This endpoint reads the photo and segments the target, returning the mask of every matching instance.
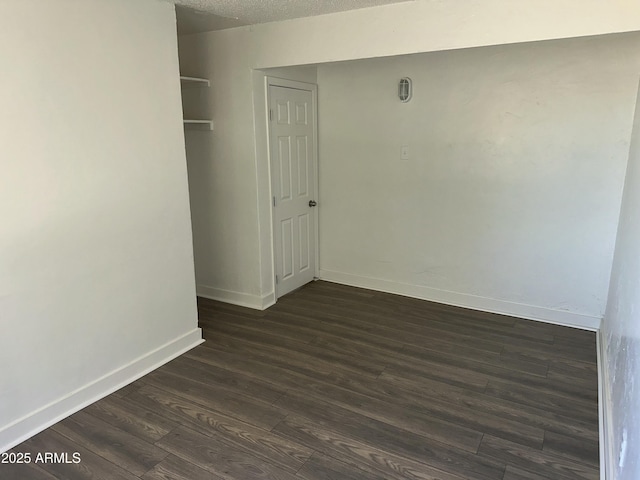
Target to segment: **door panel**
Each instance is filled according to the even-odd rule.
[[[308,142],[306,137],[296,137],[297,147],[298,171],[298,196],[307,196],[309,192],[309,167],[308,163],[309,159],[308,150]]]
[[[281,277],[283,281],[290,279],[294,274],[294,246],[295,242],[293,220],[294,219],[288,218],[281,221],[282,237],[282,263],[281,268],[282,272]]]
[[[303,90],[270,85],[269,92],[271,116],[270,127],[271,162],[274,202],[274,248],[277,283],[275,294],[279,297],[313,280],[316,267],[316,209],[309,205],[310,200],[315,200],[315,113],[313,109],[313,93],[309,90]]]
[[[280,200],[282,201],[291,199],[292,187],[291,182],[292,174],[290,138],[286,137],[278,137],[279,148],[278,157],[280,176]]]
[[[299,229],[298,236],[300,240],[300,254],[299,269],[301,273],[311,267],[311,246],[309,242],[310,238],[310,222],[308,213],[298,216],[298,223]]]

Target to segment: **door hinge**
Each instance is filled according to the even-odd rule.
[[[275,196],[271,197],[273,198],[273,207],[277,206],[276,205],[276,198]]]
[[[277,274],[275,277],[276,284],[279,284],[279,278]]]
[[[273,121],[273,109],[269,109],[269,120],[272,121]]]

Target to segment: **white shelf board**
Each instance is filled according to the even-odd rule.
[[[180,76],[181,86],[197,86],[210,87],[210,83],[209,79],[204,78],[184,76]]]
[[[209,120],[183,119],[183,123],[186,128],[196,128],[209,130],[213,130],[213,121]]]

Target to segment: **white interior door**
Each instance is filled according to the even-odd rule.
[[[276,296],[279,297],[313,280],[316,270],[316,186],[315,175],[316,167],[315,124],[316,120],[312,90],[307,90],[269,85],[269,98],[270,110],[269,115],[274,231],[274,248],[276,283]]]

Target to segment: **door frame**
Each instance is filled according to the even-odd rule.
[[[271,220],[270,224],[271,232],[271,263],[273,283],[274,301],[277,301],[278,295],[276,281],[276,272],[275,257],[276,253],[275,234],[275,216],[274,207],[272,201],[273,197],[272,160],[271,150],[272,146],[271,137],[272,130],[271,126],[271,122],[269,118],[271,101],[270,88],[272,86],[288,88],[298,90],[310,91],[312,95],[312,104],[314,119],[314,125],[312,133],[314,145],[311,150],[313,167],[312,168],[314,177],[313,184],[315,191],[315,195],[318,206],[322,206],[319,199],[318,136],[317,86],[318,85],[309,83],[291,80],[268,76],[265,76],[265,87],[266,91],[265,100],[265,109],[267,129],[267,144],[266,144],[269,178],[269,208]],[[314,274],[314,279],[318,278],[319,266],[319,209],[316,209],[314,217],[315,239],[315,250],[314,255],[315,259]]]

